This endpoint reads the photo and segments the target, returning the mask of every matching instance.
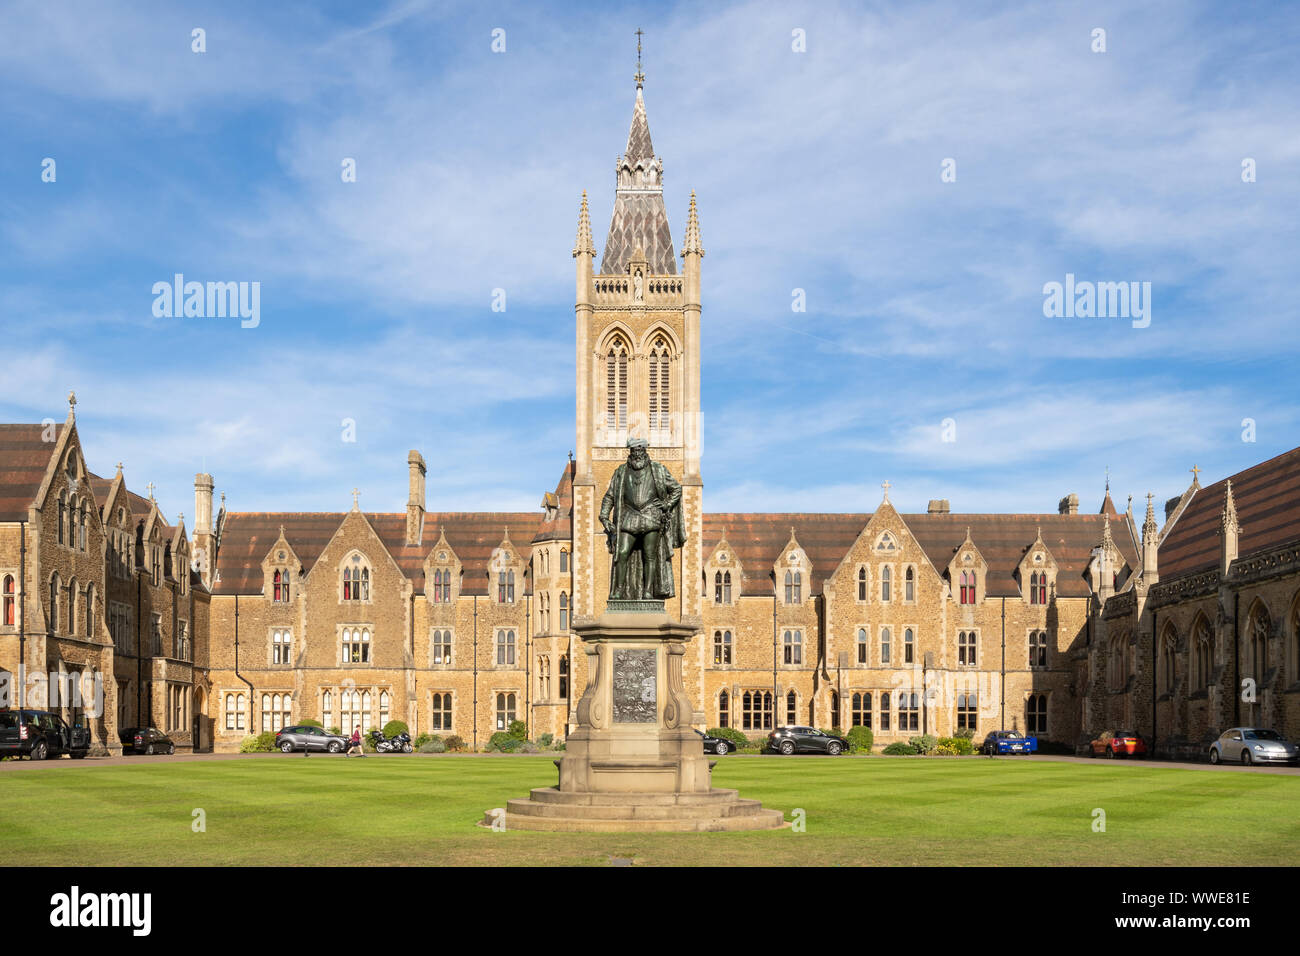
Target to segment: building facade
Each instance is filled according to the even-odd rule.
[[[599,265],[584,192],[575,243],[576,446],[537,513],[473,513],[427,510],[425,458],[414,449],[407,457],[409,492],[405,512],[363,512],[356,494],[349,511],[241,513],[214,502],[214,477],[196,475],[194,530],[167,524],[154,500],[128,492],[120,467],[110,481],[86,470],[71,408],[63,426],[0,425],[0,678],[40,669],[58,684],[103,684],[103,712],[90,718],[62,700],[68,718],[90,720],[98,746],[113,752],[120,727],[154,723],[184,746],[234,751],[245,737],[312,718],[346,733],[402,719],[414,733],[456,734],[476,748],[516,719],[527,722],[530,736],[567,734],[586,683],[587,660],[572,623],[603,612],[611,572],[600,501],[630,437],[643,437],[682,486],[687,543],[675,560],[670,615],[699,627],[684,669],[698,727],[731,726],[755,737],[783,724],[871,728],[879,742],[1013,727],[1068,748],[1120,725],[1151,737],[1167,752],[1199,752],[1228,725],[1257,723],[1300,735],[1300,448],[1203,490],[1198,481],[1167,506],[1162,528],[1149,501],[1142,529],[1105,494],[1097,512],[1081,511],[1073,493],[1047,514],[960,514],[938,499],[919,515],[896,512],[886,483],[872,514],[707,513],[699,442],[702,240],[694,194],[676,255],[638,74],[631,130],[617,167],[614,209]]]

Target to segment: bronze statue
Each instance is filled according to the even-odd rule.
[[[659,600],[674,596],[672,554],[685,540],[681,502],[682,488],[665,466],[650,459],[646,439],[628,439],[628,461],[617,468],[602,502],[600,520],[607,536],[608,548],[612,556],[610,600]]]

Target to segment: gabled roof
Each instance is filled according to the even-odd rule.
[[[1296,448],[1199,490],[1188,504],[1158,551],[1158,569],[1162,582],[1177,576],[1207,570],[1220,564],[1220,518],[1224,504],[1226,481],[1231,480],[1241,532],[1238,543],[1239,559],[1300,538],[1300,448]]]
[[[527,534],[539,521],[536,513],[426,513],[421,544],[409,546],[405,543],[406,513],[364,513],[367,519],[403,575],[413,582],[417,594],[424,593],[423,560],[438,541],[441,530],[462,564],[461,594],[488,594],[486,575],[491,554],[501,542],[507,528]],[[310,571],[342,523],[348,512],[314,513],[226,513],[213,590],[213,594],[261,594],[262,582],[261,563],[280,535],[280,527],[301,562],[305,573]],[[526,582],[517,582],[523,594],[529,586]],[[526,546],[520,553],[526,563],[528,555]]]
[[[52,453],[57,447],[65,425],[61,423],[53,426],[56,441],[48,442],[41,440],[46,427],[40,424],[0,424],[0,521],[12,522],[26,520],[29,508],[44,482]]]
[[[1020,595],[1015,574],[1027,548],[1035,541],[1041,526],[1043,539],[1057,563],[1057,594],[1062,597],[1082,597],[1092,593],[1085,575],[1093,549],[1101,543],[1103,515],[1017,514],[905,514],[900,516],[932,564],[942,575],[970,526],[972,539],[989,566],[984,593],[992,597]],[[814,569],[811,593],[820,594],[822,583],[838,566],[872,516],[868,514],[706,514],[703,519],[703,554],[712,554],[724,531],[744,570],[743,586],[746,594],[767,594],[772,586],[769,572],[788,542],[792,526]],[[1122,544],[1118,548],[1130,566],[1136,566],[1137,551]]]

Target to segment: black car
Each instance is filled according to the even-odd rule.
[[[728,740],[711,736],[696,729],[695,733],[701,737],[704,751],[707,753],[715,754],[720,756],[731,752],[735,747],[734,743]]]
[[[823,753],[831,755],[837,755],[850,749],[847,739],[827,734],[812,727],[793,726],[779,728],[768,735],[767,750],[786,755],[797,753]]]
[[[175,753],[175,744],[167,735],[154,728],[129,728],[119,731],[119,738],[123,746],[123,754],[130,753],[151,755],[164,753],[170,755]]]
[[[57,714],[48,711],[26,710],[0,710],[0,756],[26,756],[35,761],[66,754],[75,759],[85,758],[90,748],[90,733],[88,728],[77,726],[71,727]]]
[[[319,727],[306,725],[284,728],[276,733],[275,746],[284,753],[290,753],[296,750],[309,751],[313,750],[334,753],[341,753],[348,747],[349,741],[347,737],[329,732]]]

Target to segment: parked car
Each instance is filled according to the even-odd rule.
[[[1144,739],[1132,730],[1106,730],[1090,742],[1090,757],[1105,756],[1109,758],[1140,756],[1147,756],[1148,752]]]
[[[346,748],[349,740],[342,735],[331,733],[319,727],[307,725],[284,728],[276,733],[275,746],[284,753],[290,753],[296,750],[311,751],[315,750],[333,753],[342,753]]]
[[[57,714],[48,711],[28,710],[0,710],[0,756],[26,756],[33,760],[40,760],[65,754],[74,759],[85,758],[90,748],[90,733],[88,728],[80,726],[71,727]]]
[[[151,755],[164,753],[170,755],[175,754],[175,744],[167,735],[155,728],[129,728],[119,731],[119,738],[123,746],[123,753],[131,752],[137,754]]]
[[[850,749],[847,739],[826,734],[814,728],[800,726],[780,727],[769,734],[766,750],[786,755],[802,752],[807,753],[825,753],[831,755],[837,755]]]
[[[1300,763],[1300,749],[1272,729],[1240,727],[1230,729],[1211,745],[1209,752],[1210,763],[1235,760],[1247,765],[1257,762],[1264,763]]]
[[[731,752],[735,746],[733,742],[722,738],[713,737],[698,730],[694,731],[701,737],[704,751],[721,756]]]
[[[1036,752],[1038,748],[1036,737],[1027,737],[1016,730],[999,730],[989,732],[980,746],[979,753],[991,756],[999,754],[1015,754],[1028,755]]]

